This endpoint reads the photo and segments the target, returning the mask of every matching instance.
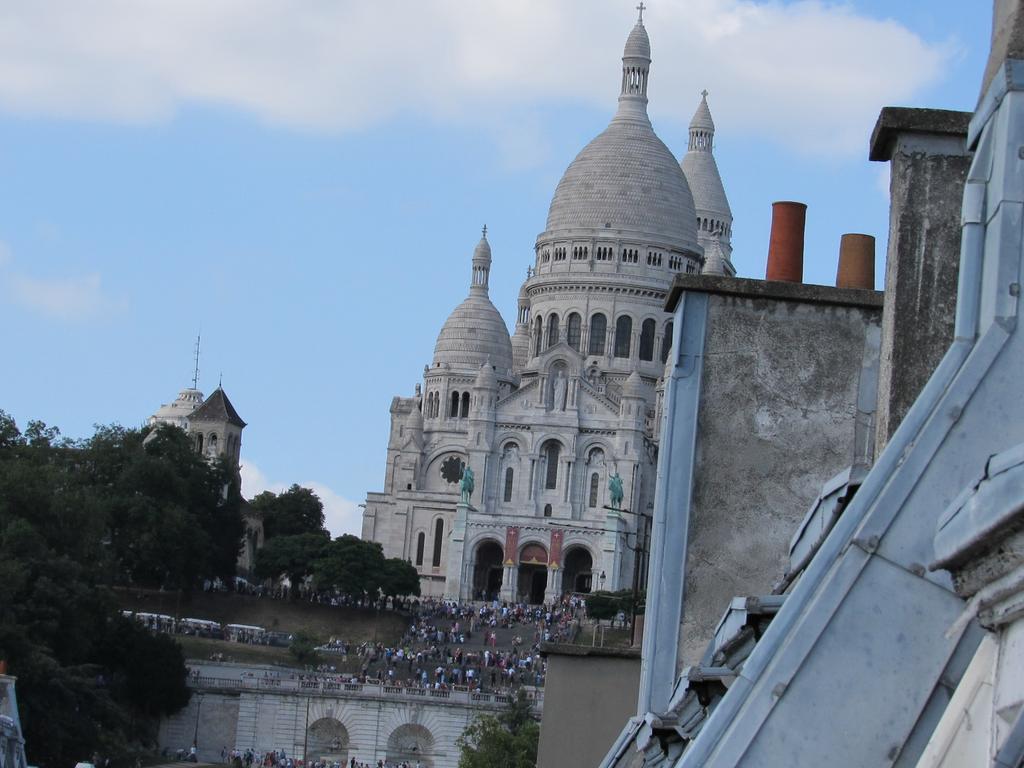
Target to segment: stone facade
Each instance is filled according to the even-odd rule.
[[[704,98],[692,123],[689,153],[681,165],[654,132],[646,111],[651,44],[639,20],[625,44],[618,111],[606,130],[589,143],[569,166],[554,192],[545,229],[536,239],[534,260],[520,293],[513,336],[487,296],[492,252],[484,234],[473,254],[469,296],[447,319],[414,397],[393,398],[384,491],[367,494],[362,537],[382,543],[386,556],[408,558],[419,570],[423,595],[547,602],[566,592],[628,588],[644,570],[641,555],[648,535],[645,520],[654,498],[658,393],[672,342],[672,320],[663,307],[675,274],[700,271],[705,262],[705,241],[712,236],[716,270],[732,274],[727,245],[733,219],[710,151],[714,127]],[[615,474],[623,481],[622,510],[611,509],[607,486]],[[465,466],[472,471],[475,487],[467,503],[460,503],[459,482]]]

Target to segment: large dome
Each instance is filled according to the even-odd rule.
[[[492,364],[500,377],[507,378],[513,366],[512,346],[507,328],[497,309],[485,295],[471,294],[449,316],[438,335],[433,358],[434,365],[445,364],[458,369],[470,369],[475,373],[485,362]]]
[[[654,132],[647,120],[617,116],[608,127],[582,150],[566,170],[555,191],[548,214],[545,236],[568,230],[617,230],[656,240],[683,250],[697,251],[696,215],[693,198],[685,176],[673,154]]]

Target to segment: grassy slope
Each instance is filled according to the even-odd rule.
[[[231,593],[196,593],[190,596],[151,590],[126,589],[116,591],[122,609],[212,620],[224,624],[231,623],[261,626],[269,630],[288,632],[304,631],[323,641],[333,637],[340,638],[354,644],[376,639],[387,644],[395,644],[408,624],[406,617],[384,610],[378,616],[371,610],[325,606],[316,604],[259,598]],[[190,657],[207,658],[212,652],[221,652],[237,661],[268,663],[284,662],[290,659],[286,649],[265,648],[194,638],[184,638],[183,646]]]

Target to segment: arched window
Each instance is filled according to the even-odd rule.
[[[655,328],[655,321],[652,319],[648,319],[643,322],[641,332],[639,347],[639,359],[646,361],[652,361],[654,354]]]
[[[535,355],[539,355],[542,351],[543,329],[543,322],[541,318],[537,316],[535,323]]]
[[[597,313],[592,316],[590,323],[590,329],[588,354],[593,355],[605,355],[605,343],[607,331],[607,320],[605,314]]]
[[[588,507],[592,508],[596,508],[598,500],[599,486],[599,474],[595,472],[591,474],[589,493]]]
[[[441,563],[441,554],[444,524],[443,519],[438,519],[435,525],[435,529],[433,547],[433,557],[432,561],[433,567],[439,567]]]
[[[420,532],[417,537],[416,557],[415,566],[422,566],[425,546],[425,532]]]
[[[512,467],[508,467],[505,472],[503,496],[504,502],[510,502],[512,498],[514,475],[514,471]]]
[[[557,343],[559,339],[559,318],[557,314],[553,313],[548,318],[547,345],[549,348]]]
[[[567,342],[569,346],[578,351],[580,349],[581,331],[581,316],[577,313],[573,313],[569,315],[567,322]]]
[[[457,418],[459,414],[459,392],[452,392],[451,397],[450,418]]]
[[[212,454],[216,453],[218,449],[218,438],[216,433],[211,433],[208,438],[207,443],[208,443],[207,447],[209,452]]]
[[[545,448],[546,466],[545,485],[545,489],[553,489],[557,488],[558,471],[558,465],[560,453],[560,444],[554,441],[549,441]]]
[[[549,503],[544,506],[543,513],[543,517],[552,517],[552,505]]]
[[[630,354],[632,326],[632,319],[627,315],[621,315],[616,322],[616,326],[614,348],[614,356],[618,358],[628,358]]]
[[[463,392],[461,398],[461,406],[460,417],[464,418],[468,417],[469,413],[470,395],[468,392]]]
[[[196,433],[196,448],[197,452],[202,453],[204,446],[204,439],[202,433]]]
[[[666,362],[671,351],[674,330],[673,321],[669,321],[666,325],[662,342],[661,357],[662,364]]]

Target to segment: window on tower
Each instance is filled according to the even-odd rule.
[[[432,563],[433,567],[439,567],[441,563],[441,554],[443,538],[443,532],[444,524],[443,519],[438,519],[435,525],[435,529],[433,547],[433,554]]]
[[[422,566],[425,546],[425,532],[420,532],[417,537],[416,556],[416,560],[415,562],[416,566]]]
[[[569,346],[578,351],[580,349],[581,331],[581,316],[577,313],[573,313],[569,315],[567,322],[567,342]]]
[[[544,452],[546,462],[545,479],[545,489],[551,490],[557,488],[558,471],[558,466],[561,446],[556,441],[549,441],[546,446]]]
[[[672,321],[669,321],[666,325],[662,341],[661,358],[662,363],[666,362],[671,351],[674,330]]]
[[[469,416],[470,394],[467,392],[463,392],[461,396],[461,403],[460,418],[465,418]]]
[[[632,325],[632,319],[627,314],[619,317],[616,322],[616,326],[614,350],[614,356],[618,358],[626,358],[630,357]]]
[[[548,316],[548,326],[547,345],[549,348],[558,343],[559,337],[559,317],[555,312]]]
[[[590,483],[588,505],[589,508],[596,508],[598,500],[599,484],[599,474],[595,472],[591,474]]]
[[[652,361],[654,354],[655,328],[656,325],[654,319],[648,319],[643,322],[640,339],[638,353],[641,360],[648,361]]]
[[[593,355],[604,355],[607,330],[607,320],[605,314],[597,313],[591,317],[590,328],[588,354]]]
[[[457,418],[459,414],[459,392],[452,392],[451,397],[451,405],[449,414],[450,418]]]
[[[508,467],[505,472],[503,495],[504,502],[510,502],[512,499],[514,475],[514,471],[512,467]]]

